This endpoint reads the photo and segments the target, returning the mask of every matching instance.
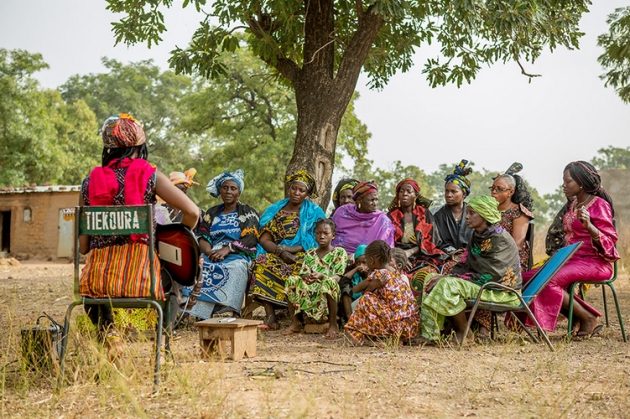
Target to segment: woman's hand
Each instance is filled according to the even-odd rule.
[[[591,225],[590,216],[587,209],[583,206],[577,210],[577,217],[584,227],[590,231],[589,225]]]
[[[226,246],[216,250],[211,251],[208,255],[211,260],[215,261],[219,261],[223,260],[229,255],[230,251],[230,249]]]
[[[279,255],[282,260],[289,264],[293,264],[295,263],[297,259],[295,255],[285,250],[284,250]]]

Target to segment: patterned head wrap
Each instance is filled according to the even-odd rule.
[[[309,173],[306,170],[300,169],[286,176],[285,182],[289,184],[296,182],[300,182],[306,186],[308,195],[314,198],[318,197],[317,192],[315,178]]]
[[[493,197],[485,195],[480,196],[476,196],[470,199],[468,203],[468,206],[477,213],[485,220],[490,224],[494,224],[498,223],[501,219],[501,214],[498,208],[498,202]]]
[[[411,186],[416,193],[420,192],[420,187],[418,183],[413,179],[409,178],[406,178],[399,182],[396,187],[396,192],[397,194],[400,190],[402,186],[407,184]]]
[[[446,183],[452,183],[460,187],[464,193],[465,196],[468,196],[470,192],[471,181],[465,177],[472,172],[472,169],[469,165],[469,160],[462,159],[458,165],[455,168],[451,174],[447,175],[444,179]]]
[[[355,260],[360,257],[364,255],[365,255],[365,253],[367,246],[366,244],[361,244],[359,245],[358,245],[355,251],[354,256]]]
[[[373,192],[378,192],[378,188],[377,184],[373,181],[365,181],[363,182],[359,182],[353,189],[353,200],[356,201],[366,194]]]
[[[225,181],[232,181],[236,183],[240,193],[242,193],[244,189],[244,173],[242,169],[238,169],[233,172],[224,172],[218,175],[209,181],[206,188],[210,195],[217,198],[220,194],[219,190]]]
[[[351,190],[359,183],[358,180],[345,178],[339,181],[333,193],[332,200],[334,205],[337,206],[339,205],[339,196],[342,191],[347,190]]]
[[[191,187],[192,185],[196,185],[200,184],[196,182],[193,179],[197,172],[195,168],[191,168],[183,172],[171,172],[169,175],[169,179],[174,186],[181,184],[183,184],[187,187]]]
[[[112,116],[106,119],[100,130],[104,146],[107,148],[125,148],[137,146],[144,144],[146,140],[145,134],[141,124],[135,119],[131,115],[122,113],[117,116]]]

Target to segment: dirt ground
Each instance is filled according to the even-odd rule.
[[[204,360],[200,358],[197,332],[192,327],[179,330],[173,343],[174,359],[164,363],[160,393],[152,394],[150,342],[126,343],[128,351],[116,369],[107,363],[90,340],[73,337],[69,351],[68,384],[56,391],[51,373],[43,376],[22,369],[18,360],[20,327],[32,326],[42,310],[61,321],[72,292],[72,264],[26,262],[18,266],[0,265],[0,379],[1,417],[301,417],[451,417],[462,416],[497,417],[630,417],[630,344],[623,344],[614,310],[610,308],[611,326],[599,337],[584,341],[568,343],[562,339],[565,321],[553,336],[556,351],[552,353],[544,344],[533,344],[503,331],[500,341],[487,344],[470,344],[461,351],[451,347],[411,347],[353,348],[343,340],[329,341],[318,335],[283,336],[280,332],[258,333],[258,357],[237,362]],[[627,275],[617,281],[626,327],[630,326],[630,286]],[[590,290],[588,299],[601,308],[601,290]],[[81,357],[81,348],[93,355]]]

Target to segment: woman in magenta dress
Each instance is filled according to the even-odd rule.
[[[530,307],[543,328],[548,331],[554,331],[557,325],[558,315],[562,312],[567,314],[569,302],[568,287],[576,281],[586,279],[597,281],[605,281],[611,278],[612,270],[612,263],[620,258],[615,246],[618,237],[613,222],[614,212],[612,200],[602,187],[600,176],[592,165],[584,161],[578,161],[567,164],[563,176],[563,190],[569,201],[561,211],[565,245],[583,241],[582,245],[573,256],[558,272],[532,303]],[[587,337],[597,333],[601,328],[596,319],[602,314],[576,295],[573,313],[580,325],[575,336]],[[530,279],[535,271],[529,271],[523,275],[525,280]],[[526,325],[533,326],[532,322],[528,319]]]

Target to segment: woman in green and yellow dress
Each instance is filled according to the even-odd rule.
[[[315,178],[304,170],[300,170],[286,177],[286,181],[288,185],[288,197],[277,202],[268,207],[261,216],[256,260],[253,269],[253,281],[249,292],[252,299],[263,305],[266,313],[265,324],[269,329],[278,329],[274,311],[276,307],[287,308],[285,285],[287,277],[299,274],[305,252],[317,246],[314,233],[316,221],[326,217],[324,211],[308,198],[316,196]]]

